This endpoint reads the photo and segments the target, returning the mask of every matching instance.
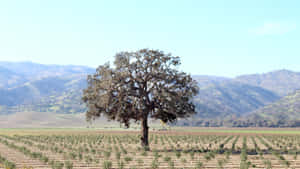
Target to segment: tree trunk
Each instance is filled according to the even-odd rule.
[[[144,149],[144,150],[148,151],[150,150],[149,146],[148,137],[149,130],[148,123],[148,118],[146,117],[142,119],[141,128],[142,126],[141,141],[141,145]]]

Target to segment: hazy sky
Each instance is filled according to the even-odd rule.
[[[212,0],[201,1],[197,0],[153,0],[149,1],[135,0],[121,0],[117,1],[111,0],[86,0],[6,0],[0,2],[0,60],[11,61],[30,61],[51,64],[67,64],[86,65],[95,67],[112,59],[115,53],[126,50],[135,50],[141,48],[159,49],[182,57],[182,69],[193,74],[202,74],[224,76],[234,76],[249,73],[260,73],[282,68],[300,71],[300,0],[250,0],[246,1],[236,0],[226,0],[222,1]]]

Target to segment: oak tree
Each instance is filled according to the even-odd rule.
[[[128,127],[131,121],[141,123],[141,145],[147,150],[149,150],[148,135],[149,128],[148,125],[148,118],[158,119],[166,123],[170,123],[174,122],[179,118],[185,118],[195,113],[195,107],[192,102],[192,98],[198,91],[197,83],[187,73],[177,70],[181,63],[179,56],[175,57],[170,54],[166,54],[158,50],[143,49],[135,52],[122,52],[116,54],[113,66],[108,63],[100,66],[96,70],[95,74],[88,76],[88,85],[83,94],[83,100],[86,104],[88,109],[86,113],[86,117],[88,121],[94,120],[102,115],[106,116],[109,120],[116,120]]]

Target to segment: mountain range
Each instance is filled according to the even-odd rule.
[[[96,70],[91,68],[82,66],[71,66],[49,65],[45,65],[28,62],[0,62],[0,114],[7,114],[28,111],[64,113],[81,113],[85,111],[85,106],[81,102],[82,89],[85,88],[86,84],[87,75],[92,73]]]
[[[199,93],[193,100],[196,106],[197,114],[189,119],[182,119],[178,121],[177,125],[212,126],[236,126],[240,127],[255,126],[287,127],[300,125],[300,91],[300,73],[287,70],[279,70],[261,74],[244,75],[234,78],[200,75],[193,75],[193,79],[197,81],[199,85]],[[86,109],[81,100],[82,89],[86,88],[87,76],[95,72],[95,68],[83,66],[69,65],[65,66],[59,65],[47,65],[28,62],[0,62],[0,114],[4,116],[20,114],[26,112],[35,112],[35,116],[46,114],[67,115],[79,117],[75,114],[83,114]]]
[[[300,126],[300,89],[300,73],[283,69],[261,74],[242,75],[235,78],[214,77],[208,76],[194,76],[194,79],[198,81],[200,89],[199,93],[195,98],[194,104],[195,103],[197,110],[197,115],[187,120],[180,121],[180,125],[211,126],[247,127],[291,127]]]

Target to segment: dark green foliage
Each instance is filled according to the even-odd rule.
[[[83,100],[88,105],[87,118],[89,120],[104,114],[110,119],[119,121],[128,126],[131,119],[138,121],[149,116],[156,119],[160,119],[165,122],[173,122],[179,117],[185,117],[191,114],[195,113],[194,106],[189,100],[197,93],[197,88],[196,83],[190,76],[183,72],[180,72],[175,68],[180,65],[180,61],[179,57],[174,57],[169,54],[154,50],[143,49],[136,52],[124,52],[116,54],[114,64],[116,68],[111,68],[109,64],[99,66],[96,73],[88,77],[88,88],[84,90]]]
[[[141,139],[142,143],[142,147],[148,150],[148,118],[158,119],[164,122],[174,122],[179,118],[187,117],[195,113],[195,107],[191,99],[197,94],[198,90],[197,83],[187,74],[177,69],[180,64],[180,58],[155,50],[143,49],[136,52],[122,52],[115,55],[114,68],[108,64],[102,65],[98,67],[96,73],[88,76],[88,86],[84,91],[83,96],[83,100],[86,104],[88,108],[86,116],[89,121],[104,115],[109,119],[118,121],[129,127],[130,121],[141,122],[142,134]]]

